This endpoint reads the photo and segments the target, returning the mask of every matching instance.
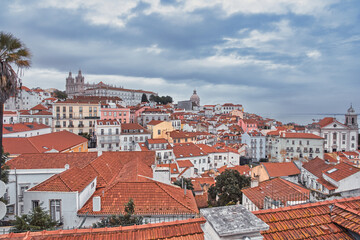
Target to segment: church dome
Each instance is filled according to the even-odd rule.
[[[195,105],[200,106],[200,98],[197,94],[196,90],[194,90],[193,94],[190,98],[190,100],[191,102],[197,104]]]

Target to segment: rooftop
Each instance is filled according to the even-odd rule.
[[[232,206],[218,207],[201,209],[200,211],[206,220],[211,223],[211,225],[220,237],[223,237],[231,235],[242,234],[257,232],[266,230],[270,227],[241,205],[234,205]]]
[[[296,163],[290,162],[277,163],[273,162],[262,162],[261,164],[264,166],[270,178],[278,177],[295,175],[300,174],[300,172],[299,168],[294,164]]]

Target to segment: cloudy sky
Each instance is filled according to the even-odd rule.
[[[33,0],[0,0],[0,31],[10,32],[23,41],[33,54],[31,69],[26,70],[23,77],[24,86],[65,89],[65,79],[69,71],[76,73],[80,68],[88,82],[102,81],[120,86],[154,91],[161,95],[170,95],[176,101],[188,99],[196,88],[203,104],[210,104],[231,102],[243,104],[246,111],[285,121],[299,121],[303,113],[344,113],[352,102],[355,110],[360,113],[360,5],[358,0],[191,0],[101,0]]]

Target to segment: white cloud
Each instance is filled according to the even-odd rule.
[[[100,25],[106,25],[123,28],[130,19],[137,16],[142,13],[134,13],[134,9],[142,2],[149,4],[149,8],[144,9],[142,14],[149,15],[155,13],[164,16],[177,19],[182,18],[188,19],[187,15],[199,10],[210,8],[216,8],[223,12],[223,17],[227,17],[236,14],[274,14],[278,15],[291,13],[303,15],[309,15],[317,17],[326,15],[329,16],[328,8],[333,4],[340,1],[340,0],[283,0],[215,0],[177,0],[177,5],[165,4],[161,4],[161,0],[120,0],[122,1],[106,0],[101,1],[93,0],[44,0],[31,3],[29,3],[38,8],[57,8],[64,9],[82,14],[83,18],[91,24]],[[25,11],[16,0],[12,5],[13,11]],[[202,20],[195,17],[196,21]]]
[[[317,50],[311,50],[313,51],[309,51],[306,53],[307,57],[314,59],[317,59],[321,57],[322,56],[321,52],[320,52]]]
[[[164,51],[162,50],[164,49],[159,48],[157,44],[154,44],[149,47],[141,48],[134,49],[136,50],[134,51],[142,52],[146,52],[146,53],[158,55],[159,54]]]

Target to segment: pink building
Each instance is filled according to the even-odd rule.
[[[102,104],[101,107],[101,120],[113,119],[117,119],[119,122],[124,123],[130,123],[130,108],[127,108],[122,106],[118,104],[110,103],[106,104]]]
[[[255,119],[239,119],[238,124],[243,130],[245,132],[258,131],[257,122]]]
[[[139,115],[140,116],[142,112],[151,107],[149,106],[136,106],[134,107],[130,107],[130,115],[131,113],[130,118],[130,122],[133,123],[137,123],[138,119]]]

